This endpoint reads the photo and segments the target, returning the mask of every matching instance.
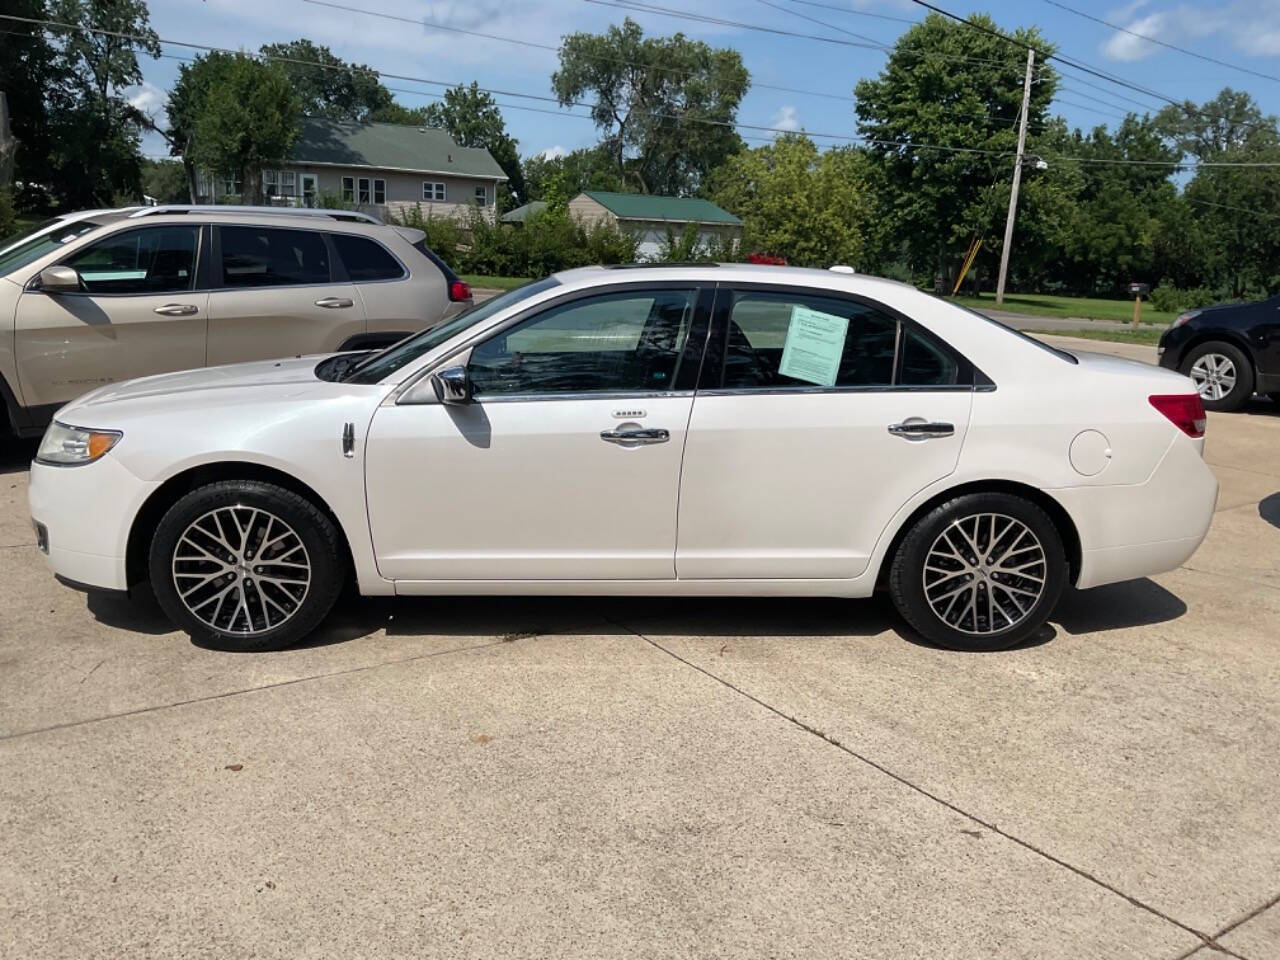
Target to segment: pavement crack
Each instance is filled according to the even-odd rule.
[[[214,694],[144,707],[0,735],[0,742],[4,742],[56,731],[141,715],[184,706],[215,701],[334,677],[342,676],[454,654],[469,652],[509,644],[509,640],[499,638],[489,641],[353,667]]]
[[[1226,952],[1226,948],[1221,947],[1216,941],[1264,913],[1273,907],[1280,903],[1280,894],[1278,894],[1246,914],[1233,921],[1215,933],[1211,939],[1211,943],[1195,947],[1191,950],[1180,955],[1174,960],[1185,960],[1204,947]]]
[[[1239,960],[1248,960],[1216,942],[1216,938],[1202,932],[1123,891],[1085,869],[1070,863],[1040,847],[1011,833],[932,792],[811,725],[667,648],[643,633],[620,622],[609,620],[616,626],[631,633],[663,653],[765,709],[782,719],[835,747],[849,756],[915,792],[993,833],[1115,895],[1137,908],[1192,935],[1200,941],[1191,951],[1207,948]]]

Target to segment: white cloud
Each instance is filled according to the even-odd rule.
[[[797,107],[790,105],[784,105],[775,113],[770,122],[770,126],[782,130],[792,132],[800,130],[801,126],[797,114]]]
[[[120,91],[131,106],[155,120],[164,109],[167,97],[166,92],[150,82],[145,81],[138,85],[126,87]]]
[[[1108,13],[1102,18],[1131,32],[1109,31],[1100,48],[1104,56],[1116,61],[1135,62],[1168,51],[1145,37],[1194,50],[1202,50],[1207,55],[1227,59],[1231,51],[1222,49],[1224,43],[1235,51],[1251,56],[1272,56],[1280,54],[1280,6],[1273,0],[1237,0],[1216,8],[1183,3],[1158,10],[1150,10],[1150,0],[1137,0]]]
[[[535,155],[548,160],[560,158],[568,154],[569,150],[562,145],[557,144],[541,151]]]

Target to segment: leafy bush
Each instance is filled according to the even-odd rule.
[[[12,193],[9,189],[0,189],[0,239],[7,238],[16,232],[17,226]]]
[[[1203,287],[1191,289],[1180,289],[1167,282],[1163,282],[1151,290],[1150,299],[1152,306],[1161,311],[1175,313],[1212,304],[1221,300],[1213,291]]]

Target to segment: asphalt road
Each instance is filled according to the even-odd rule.
[[[1009,653],[969,655],[932,649],[905,633],[885,600],[349,600],[309,647],[262,656],[203,651],[172,630],[149,602],[85,597],[55,584],[34,547],[25,507],[27,444],[0,450],[0,958],[247,957],[615,957],[1250,958],[1280,955],[1280,456],[1280,412],[1261,401],[1241,415],[1211,415],[1207,456],[1223,485],[1208,541],[1185,567],[1164,576],[1069,595],[1037,642]]]

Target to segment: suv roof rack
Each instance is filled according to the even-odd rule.
[[[129,218],[140,218],[154,215],[188,213],[222,213],[285,216],[318,217],[350,222],[361,222],[382,225],[383,221],[371,214],[359,211],[329,209],[215,204],[163,204],[163,205],[144,207],[129,214]]]

